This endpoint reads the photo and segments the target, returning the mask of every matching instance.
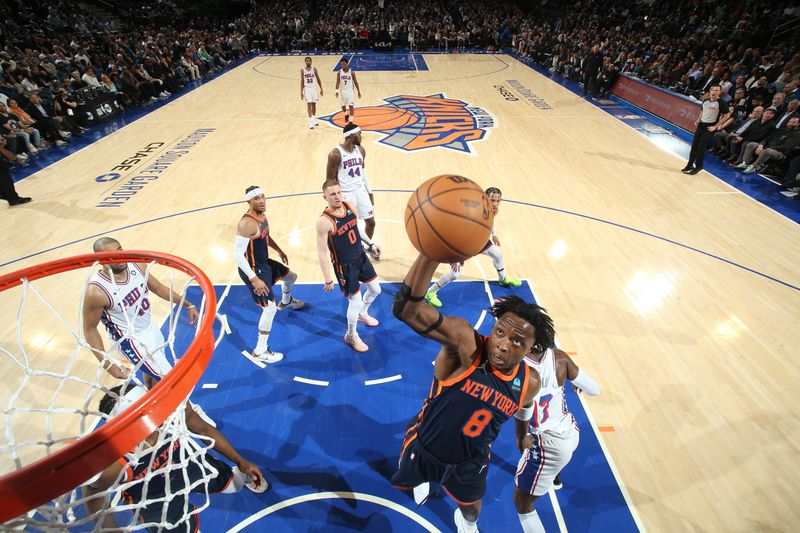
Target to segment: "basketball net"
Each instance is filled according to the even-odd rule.
[[[109,390],[122,382],[124,391],[131,385],[139,384],[140,368],[160,349],[173,367],[179,359],[175,346],[177,329],[191,327],[182,311],[188,287],[197,280],[192,276],[180,286],[178,302],[169,301],[165,338],[161,345],[148,347],[137,365],[132,367],[120,352],[121,343],[140,340],[128,313],[124,313],[127,323],[124,335],[112,343],[103,332],[105,350],[102,364],[96,360],[83,333],[83,306],[90,276],[105,266],[94,263],[84,281],[79,303],[77,326],[73,326],[57,308],[50,303],[38,286],[50,278],[44,278],[33,283],[24,278],[18,288],[0,293],[4,311],[14,304],[17,308],[15,338],[0,346],[0,371],[6,384],[0,397],[3,402],[4,433],[0,443],[0,476],[20,470],[71,445],[111,420],[118,413],[104,414],[98,408],[100,398],[109,394],[119,403],[120,396]],[[186,424],[185,413],[187,397],[177,407],[160,425],[151,424],[145,433],[153,432],[150,437],[129,449],[119,449],[119,474],[108,489],[87,488],[99,479],[106,465],[92,478],[75,480],[75,489],[2,524],[0,530],[32,527],[50,531],[73,530],[88,531],[170,529],[178,526],[190,530],[199,513],[209,505],[209,484],[220,472],[205,459],[214,440],[191,433]],[[28,337],[32,321],[54,325],[47,331],[51,338],[71,339],[71,352],[66,352],[62,341],[57,354],[47,353],[46,347]],[[125,381],[113,379],[102,367],[112,363],[123,365],[132,369]],[[150,303],[143,297],[135,304],[134,313],[149,312]],[[64,282],[58,286],[63,291],[79,291],[79,285]],[[205,316],[206,294],[201,303],[196,303],[201,316]],[[172,293],[175,269],[171,269],[167,285]],[[145,280],[149,280],[150,272],[156,261],[151,261],[145,271]],[[188,336],[197,336],[202,320]]]

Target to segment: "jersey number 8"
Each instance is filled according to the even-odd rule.
[[[493,415],[488,409],[481,409],[474,412],[472,416],[465,425],[462,430],[463,434],[468,437],[476,437],[480,435],[488,424],[493,419]]]

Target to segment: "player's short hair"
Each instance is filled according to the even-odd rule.
[[[99,403],[99,410],[106,415],[110,415],[111,414],[120,398],[124,397],[129,391],[137,386],[135,383],[128,383],[124,385],[119,385],[110,389],[101,399]]]
[[[121,246],[121,244],[116,239],[109,237],[101,237],[94,242],[93,247],[93,252],[97,253],[101,251],[106,247],[110,245],[114,245],[115,244]]]
[[[495,300],[490,312],[497,320],[509,311],[515,314],[532,325],[535,331],[534,351],[538,353],[543,351],[548,348],[554,347],[555,330],[552,318],[548,316],[545,309],[535,304],[528,303],[518,296],[511,295]]]
[[[329,179],[324,182],[322,186],[322,192],[324,193],[329,187],[336,186],[340,185],[338,181],[336,180]]]
[[[307,56],[303,59],[311,59],[311,57],[309,56]]]
[[[350,122],[343,127],[343,134],[346,136],[351,131],[357,128],[359,128],[359,126],[352,122]]]
[[[721,89],[721,85],[718,83],[713,83],[709,88],[709,90],[715,87],[717,87]]]
[[[485,192],[487,196],[489,196],[493,194],[497,194],[501,196],[502,196],[502,191],[497,187],[488,187]]]
[[[343,58],[340,62],[349,63],[349,60],[347,58]]]

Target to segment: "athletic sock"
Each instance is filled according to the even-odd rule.
[[[524,533],[545,533],[545,530],[536,510],[526,514],[518,514],[519,519]]]

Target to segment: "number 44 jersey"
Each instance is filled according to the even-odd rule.
[[[337,178],[341,189],[343,193],[355,191],[364,186],[364,161],[363,154],[359,146],[355,146],[352,152],[347,151],[340,145],[336,145],[341,155],[341,161],[339,166]]]

